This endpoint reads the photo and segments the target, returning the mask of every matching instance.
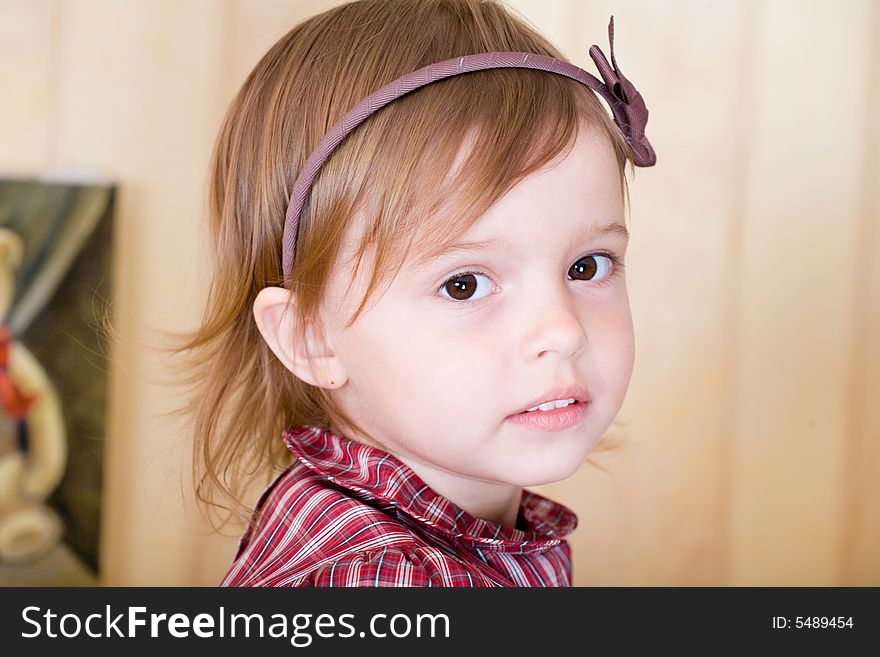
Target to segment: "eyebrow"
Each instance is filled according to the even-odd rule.
[[[430,252],[418,262],[423,263],[441,257],[450,255],[457,252],[499,250],[504,249],[511,250],[511,243],[502,237],[478,241],[457,243],[444,248],[439,252]],[[626,225],[613,222],[590,228],[577,234],[577,238],[594,239],[607,236],[621,236],[627,240],[631,237]]]

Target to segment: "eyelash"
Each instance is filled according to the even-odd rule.
[[[622,260],[614,254],[609,252],[596,252],[583,255],[578,260],[589,257],[600,256],[608,258],[612,264],[612,270],[606,277],[593,284],[594,287],[603,287],[611,284],[622,272],[625,266]],[[484,272],[476,270],[466,270],[456,273],[444,280],[438,288],[438,295],[442,301],[459,306],[469,306],[477,304],[481,302],[483,298],[471,300],[453,300],[445,297],[439,294],[439,290],[452,280],[468,275],[480,275],[487,276]],[[581,282],[589,282],[587,281],[578,281]]]

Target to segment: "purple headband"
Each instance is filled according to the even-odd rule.
[[[282,263],[285,280],[289,277],[293,265],[300,213],[315,177],[323,164],[345,136],[374,112],[396,99],[427,84],[459,74],[495,68],[524,68],[540,70],[569,77],[597,91],[610,105],[615,121],[633,150],[635,166],[648,167],[656,164],[656,155],[644,132],[648,117],[648,111],[640,94],[619,70],[614,54],[613,33],[613,15],[608,30],[613,69],[597,44],[591,47],[589,52],[605,83],[573,64],[549,57],[526,52],[500,52],[482,53],[459,57],[432,64],[405,75],[369,95],[340,119],[323,138],[307,160],[294,185],[286,214],[282,241],[283,255]]]

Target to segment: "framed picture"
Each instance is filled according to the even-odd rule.
[[[0,585],[57,586],[97,584],[103,459],[105,440],[108,358],[103,319],[111,299],[111,251],[114,186],[107,184],[64,184],[39,180],[1,179],[0,188],[0,403]]]

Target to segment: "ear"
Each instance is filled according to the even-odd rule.
[[[267,287],[259,291],[253,305],[254,317],[259,330],[265,341],[286,368],[303,381],[314,386],[336,388],[345,383],[347,376],[326,335],[311,326],[306,330],[306,341],[304,345],[297,337],[296,328],[296,300],[286,288]]]

